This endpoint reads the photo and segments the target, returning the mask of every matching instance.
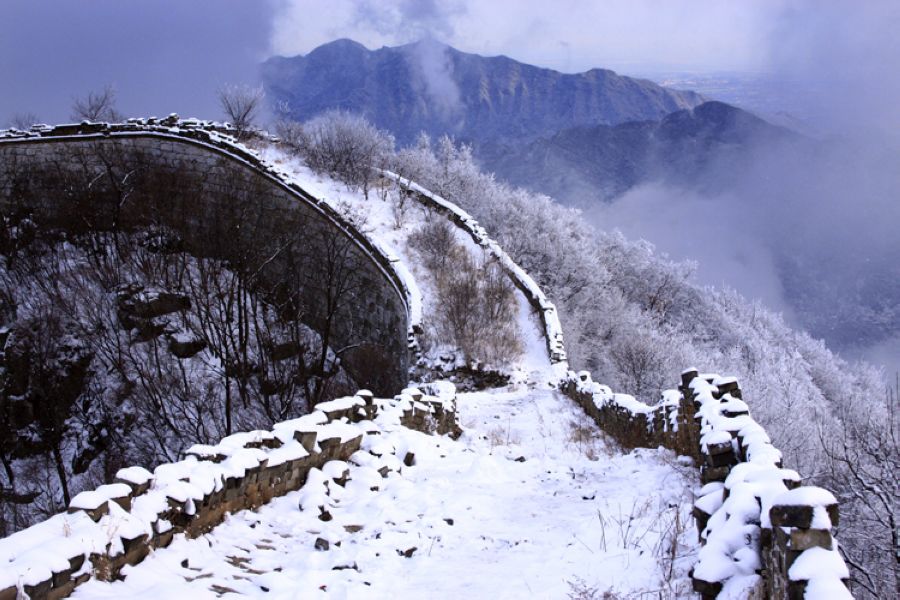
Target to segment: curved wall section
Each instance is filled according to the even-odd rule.
[[[378,362],[384,393],[396,392],[406,384],[411,351],[416,348],[409,316],[408,290],[388,259],[353,224],[259,159],[256,154],[202,122],[170,120],[130,122],[124,125],[86,124],[0,133],[0,206],[5,211],[27,210],[41,223],[76,231],[162,227],[175,231],[189,252],[242,264],[258,265],[260,279],[271,290],[294,295],[302,303],[305,323],[319,331],[328,328],[332,333],[327,345],[335,349],[347,349],[345,366],[366,370],[365,362]]]

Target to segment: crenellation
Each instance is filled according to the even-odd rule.
[[[310,470],[327,468],[336,483],[344,485],[349,475],[345,462],[361,448],[365,433],[350,435],[329,431],[328,425],[352,423],[399,411],[400,424],[428,433],[459,435],[454,398],[430,398],[418,390],[409,390],[391,400],[375,400],[369,390],[361,390],[356,396],[334,401],[333,406],[343,405],[362,409],[361,413],[346,410],[316,411],[305,422],[318,424],[306,431],[294,430],[289,443],[299,442],[308,454],[299,458],[275,459],[276,454],[286,448],[281,430],[289,431],[298,420],[277,425],[272,431],[237,434],[221,441],[222,449],[203,453],[186,454],[185,460],[158,468],[154,475],[138,467],[123,469],[118,473],[119,486],[130,489],[125,503],[118,490],[95,490],[97,497],[108,498],[94,509],[70,508],[70,515],[88,514],[92,529],[85,529],[82,521],[79,527],[83,548],[57,566],[46,569],[47,577],[22,583],[22,590],[35,600],[66,597],[91,577],[108,582],[119,578],[122,567],[140,563],[153,550],[167,547],[177,534],[192,538],[207,533],[223,521],[227,514],[242,510],[255,509],[274,498],[299,489],[305,483]],[[232,439],[239,436],[250,439],[241,446],[260,453],[255,461],[238,474],[224,462],[213,460],[234,447]],[[0,582],[0,600],[17,598],[19,583],[16,569],[34,569],[34,563],[18,564],[13,559]],[[203,465],[211,467],[217,481],[215,488],[206,493],[195,492],[208,482],[208,473],[190,470]],[[0,542],[15,545],[20,536],[28,536],[30,530],[24,530]],[[51,535],[41,541],[48,549],[58,541]],[[105,531],[111,527],[120,534],[110,540]],[[159,506],[151,516],[147,512],[147,505]],[[155,496],[164,501],[160,506],[155,500]],[[316,448],[316,437],[323,432]],[[105,550],[97,551],[98,543]]]
[[[651,407],[626,396],[614,394],[606,387],[592,382],[589,372],[571,373],[560,387],[606,432],[626,448],[662,446],[696,459],[702,485],[692,510],[702,546],[693,574],[693,589],[705,600],[717,598],[732,578],[753,598],[823,598],[825,593],[848,598],[846,566],[837,551],[833,529],[838,523],[838,504],[830,493],[812,486],[802,486],[799,473],[782,467],[782,458],[763,428],[753,420],[736,379],[701,374],[694,368],[682,372],[680,389],[665,392],[661,404]],[[804,570],[794,568],[797,560],[809,552],[823,553],[816,557],[824,561],[824,568]],[[810,586],[810,578],[816,578],[816,586]]]

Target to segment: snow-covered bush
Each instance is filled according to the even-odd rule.
[[[343,111],[330,111],[304,124],[299,134],[299,150],[304,159],[313,170],[330,174],[347,184],[352,189],[361,189],[367,198],[373,174],[372,168],[381,165],[394,150],[394,140],[392,136],[379,130],[360,117]]]

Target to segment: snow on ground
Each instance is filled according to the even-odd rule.
[[[263,158],[290,174],[295,182],[315,198],[322,199],[343,214],[361,216],[364,220],[362,230],[390,254],[397,257],[402,264],[412,275],[421,296],[426,327],[436,310],[435,305],[440,299],[425,268],[406,244],[410,234],[432,220],[447,218],[410,199],[407,203],[401,226],[397,226],[393,199],[383,199],[376,185],[370,190],[368,199],[359,191],[348,190],[346,185],[309,169],[299,158],[291,156],[275,146],[264,146],[260,151]],[[511,382],[544,382],[555,378],[551,370],[542,324],[524,294],[517,287],[514,291],[519,308],[519,322],[523,353],[509,365],[501,365],[502,370],[511,375]],[[484,252],[463,229],[455,228],[457,241],[475,257],[481,259]],[[396,188],[392,187],[391,197],[396,198]],[[434,354],[440,354],[442,349],[435,349]]]
[[[687,572],[696,551],[696,532],[689,517],[692,471],[679,466],[671,452],[641,449],[624,455],[601,438],[597,430],[571,401],[555,392],[521,389],[459,395],[458,409],[465,432],[459,440],[430,436],[393,425],[366,440],[362,449],[395,454],[399,471],[383,479],[371,466],[350,466],[350,480],[342,487],[331,481],[326,487],[320,472],[313,472],[303,489],[274,500],[257,511],[240,512],[203,537],[189,541],[179,536],[169,548],[156,551],[140,565],[126,569],[124,581],[109,583],[92,581],[75,590],[74,599],[254,597],[277,598],[561,598],[580,592],[583,599],[607,590],[623,595],[662,591],[662,598],[688,594]],[[364,465],[372,454],[360,452],[350,462]],[[409,451],[415,454],[414,466],[399,466]],[[319,506],[325,505],[332,519],[321,521]]]
[[[153,552],[142,564],[123,570],[124,580],[112,583],[90,581],[76,590],[74,599],[255,597],[276,598],[593,598],[609,591],[624,597],[672,597],[689,595],[688,571],[697,552],[696,534],[690,514],[695,471],[680,465],[672,453],[659,449],[621,453],[572,402],[553,390],[537,390],[553,377],[540,324],[524,296],[516,289],[524,352],[513,366],[513,380],[532,384],[458,396],[458,410],[465,432],[459,440],[430,436],[386,423],[380,435],[369,436],[348,465],[329,463],[326,474],[314,469],[304,487],[257,510],[234,514],[209,534],[190,541],[179,535],[170,547]],[[401,228],[396,227],[391,203],[371,191],[369,200],[271,148],[262,155],[291,172],[304,189],[336,207],[365,214],[368,234],[409,268],[421,291],[426,322],[437,300],[423,269],[407,250],[407,235],[432,218],[444,218],[413,203]],[[475,254],[481,250],[460,230],[458,240]],[[349,480],[342,486],[329,478],[349,467]],[[391,462],[396,469],[383,478],[376,467]],[[409,452],[416,458],[411,466],[402,465]]]

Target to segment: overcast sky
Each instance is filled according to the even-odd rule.
[[[613,0],[597,1],[575,0],[490,0],[402,0],[391,2],[375,0],[299,0],[281,5],[274,31],[274,48],[279,54],[301,54],[334,37],[351,37],[370,47],[403,43],[429,34],[462,50],[490,55],[506,54],[525,62],[573,72],[600,66],[624,70],[649,67],[703,69],[758,69],[766,62],[760,52],[788,3],[780,0]]]
[[[854,81],[896,70],[899,2],[892,0],[497,0],[0,0],[0,83],[0,124],[17,112],[30,112],[48,121],[67,119],[72,98],[108,84],[115,85],[124,113],[163,115],[173,111],[198,116],[218,116],[214,90],[223,83],[253,81],[259,61],[271,54],[301,54],[337,37],[350,37],[372,48],[409,42],[428,35],[467,51],[488,54],[505,54],[522,61],[571,72],[606,66],[626,74],[673,70],[708,71],[714,70],[775,71],[795,77],[822,74]],[[882,40],[894,40],[886,49]]]

